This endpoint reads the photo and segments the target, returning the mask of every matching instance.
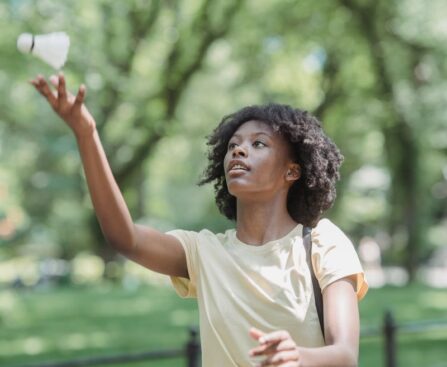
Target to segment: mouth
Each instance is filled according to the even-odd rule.
[[[248,166],[243,163],[244,162],[234,160],[236,161],[230,161],[228,172],[238,172],[249,171],[249,170]]]

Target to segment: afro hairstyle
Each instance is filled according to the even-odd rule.
[[[207,143],[209,147],[208,158],[208,164],[199,185],[214,182],[215,200],[220,212],[230,220],[236,220],[237,212],[236,208],[237,204],[236,198],[229,193],[225,179],[224,160],[228,147],[228,142],[239,127],[247,121],[259,121],[268,125],[276,132],[282,135],[290,144],[292,148],[294,162],[298,163],[301,169],[301,176],[289,189],[287,200],[287,209],[292,218],[298,223],[312,227],[316,225],[324,211],[331,207],[336,197],[336,182],[340,179],[339,170],[343,157],[334,143],[326,136],[318,119],[306,111],[279,104],[246,106],[235,113],[225,116],[209,137]]]

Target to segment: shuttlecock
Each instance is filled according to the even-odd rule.
[[[23,53],[31,53],[56,69],[60,69],[66,61],[70,43],[68,35],[64,32],[57,32],[53,33],[38,35],[33,35],[29,33],[24,33],[19,36],[17,42],[17,48]]]

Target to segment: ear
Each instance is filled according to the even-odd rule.
[[[296,163],[290,163],[288,169],[286,173],[286,181],[293,183],[293,182],[298,180],[301,176],[301,167]]]

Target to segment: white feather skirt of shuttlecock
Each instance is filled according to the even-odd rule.
[[[17,42],[17,46],[20,51],[24,53],[31,53],[54,68],[59,69],[66,63],[70,42],[68,35],[64,32],[56,32],[54,33],[44,34],[32,36],[31,34],[27,33],[20,35]]]

